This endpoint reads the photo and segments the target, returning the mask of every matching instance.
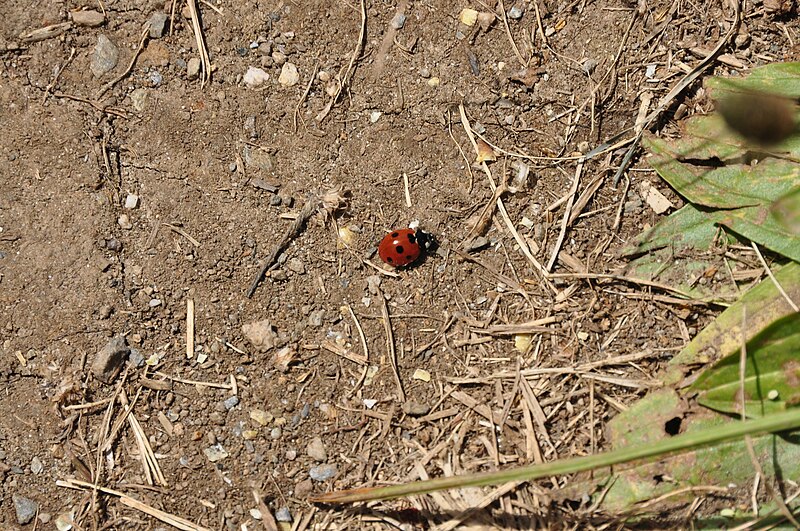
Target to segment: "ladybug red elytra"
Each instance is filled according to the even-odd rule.
[[[409,228],[395,230],[389,233],[383,238],[378,247],[378,252],[381,259],[386,263],[395,267],[400,267],[410,265],[419,259],[422,254],[427,248],[429,239],[427,234],[420,230],[416,230]]]

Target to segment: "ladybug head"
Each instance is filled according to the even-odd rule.
[[[414,231],[420,246],[426,253],[433,251],[438,247],[438,243],[433,235],[418,228]]]

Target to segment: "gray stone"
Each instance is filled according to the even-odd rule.
[[[201,65],[200,59],[196,57],[191,57],[187,63],[187,77],[191,80],[195,79],[199,76]]]
[[[90,66],[90,70],[95,77],[100,77],[114,69],[117,64],[119,57],[119,51],[116,45],[104,35],[102,34],[98,36],[98,41],[93,53]]]
[[[149,19],[149,38],[158,39],[164,35],[168,18],[168,14],[161,12],[154,12]]]
[[[318,327],[322,326],[325,313],[325,310],[321,309],[320,310],[314,311],[309,315],[309,323],[311,326]]]
[[[401,13],[397,13],[392,20],[390,24],[391,24],[392,28],[397,29],[402,29],[404,25],[407,18],[405,14]]]
[[[229,411],[239,404],[239,400],[237,396],[234,395],[223,401],[223,402],[225,409]]]
[[[309,476],[314,480],[320,482],[326,481],[335,477],[338,471],[336,464],[325,464],[313,467],[309,471]]]
[[[288,260],[286,266],[289,270],[297,274],[305,274],[306,270],[303,262],[296,258],[291,258],[293,259]]]
[[[315,437],[308,445],[306,450],[307,454],[313,459],[318,462],[324,462],[328,459],[326,448],[323,442],[320,437]]]
[[[16,513],[17,522],[21,525],[25,525],[31,522],[35,516],[38,510],[38,503],[35,501],[23,496],[19,496],[15,494],[12,497]]]
[[[111,384],[118,375],[121,370],[123,364],[128,357],[130,351],[125,337],[120,335],[113,338],[96,354],[91,367],[91,371],[97,379],[106,384]]]
[[[288,507],[281,507],[276,511],[275,515],[275,519],[279,522],[292,522],[292,516],[290,511]]]

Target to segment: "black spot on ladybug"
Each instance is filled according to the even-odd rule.
[[[392,238],[397,238],[399,235],[399,233],[397,232],[392,232],[391,235]]]
[[[415,234],[408,234],[408,240],[409,240],[411,244],[415,244],[416,240],[416,238]]]
[[[411,261],[413,260],[413,257],[409,255],[407,257],[406,255],[406,260]]]
[[[389,263],[393,263],[393,259],[390,257],[386,257],[386,259]]]
[[[404,249],[402,245],[398,245],[397,247],[396,245],[396,250],[397,254],[403,255]]]

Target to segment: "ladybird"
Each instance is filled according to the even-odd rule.
[[[383,238],[378,247],[378,252],[381,259],[386,263],[395,267],[400,267],[409,265],[418,260],[427,247],[427,234],[419,230],[409,228],[395,230],[389,233]]]

